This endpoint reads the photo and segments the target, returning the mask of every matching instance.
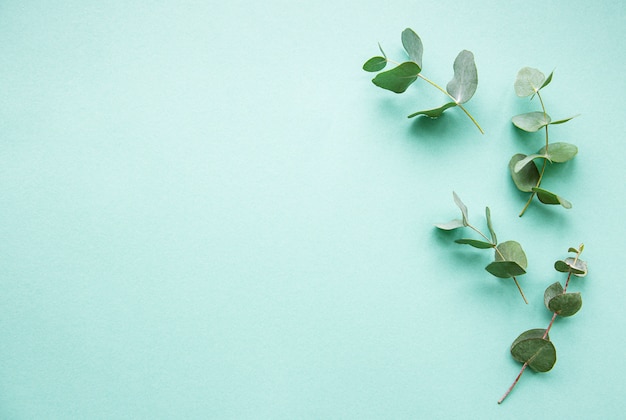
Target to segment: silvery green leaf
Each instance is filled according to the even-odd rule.
[[[410,28],[407,28],[402,32],[401,37],[402,43],[404,48],[408,54],[409,58],[414,62],[422,69],[422,64],[423,46],[422,42],[418,35]]]
[[[545,81],[541,86],[540,89],[542,89],[548,85],[552,80],[553,75],[554,71],[552,71],[548,76]]]
[[[564,260],[560,260],[555,262],[554,267],[557,271],[567,273],[571,272],[573,274],[579,277],[584,277],[587,273],[587,263],[584,261],[579,259],[577,260],[573,258],[569,257]]]
[[[563,142],[555,142],[549,144],[548,152],[546,154],[546,148],[545,146],[537,152],[542,155],[544,155],[552,162],[560,163],[568,161],[574,158],[578,151],[578,148],[574,145],[569,143]]]
[[[462,220],[458,219],[455,219],[451,221],[446,223],[441,223],[435,224],[436,227],[443,230],[453,230],[458,228],[465,227],[465,225]]]
[[[578,114],[564,119],[562,119],[555,121],[550,122],[551,126],[552,125],[562,124],[569,121],[574,118],[578,117],[581,114]]]
[[[488,227],[492,240],[493,244],[497,244],[497,239],[495,231],[494,231],[491,219],[491,215],[489,207],[486,207],[485,211],[486,215],[486,219]]]
[[[496,248],[495,257],[495,261],[512,261],[517,263],[521,267],[526,270],[527,266],[527,258],[521,246],[518,242],[514,241],[507,241],[499,244]]]
[[[545,290],[544,295],[544,304],[548,310],[551,310],[549,306],[549,303],[555,296],[560,295],[563,293],[563,289],[562,285],[558,282],[556,282],[552,284]]]
[[[459,104],[469,101],[476,91],[478,82],[477,69],[474,60],[474,55],[470,51],[464,50],[458,54],[453,65],[454,75],[452,80],[447,85],[446,90],[455,100]]]
[[[516,172],[514,169],[517,163],[518,162],[527,156],[523,154],[516,154],[511,159],[509,163],[509,169],[513,180],[516,186],[520,191],[527,192],[532,192],[532,188],[536,187],[536,186],[539,181],[539,172],[535,164],[532,160],[525,165],[522,169]]]
[[[535,132],[549,124],[550,124],[551,120],[550,116],[544,113],[545,112],[535,111],[514,116],[512,119],[513,124],[517,127],[525,131],[530,132]]]
[[[533,160],[540,158],[546,159],[548,157],[543,153],[538,153],[540,154],[535,154],[529,155],[524,158],[520,160],[515,164],[513,168],[514,172],[518,173]]]
[[[463,203],[458,195],[453,191],[453,198],[457,206],[458,206],[462,213],[462,219],[464,226],[468,226],[469,225],[468,218],[468,210],[464,203]]]
[[[579,292],[573,293],[566,293],[558,295],[553,298],[549,301],[548,308],[550,311],[554,312],[560,316],[566,317],[571,316],[575,314],[581,309],[582,305],[582,298]]]
[[[536,69],[528,67],[524,67],[518,72],[514,86],[515,91],[517,96],[522,97],[526,97],[535,94],[543,87],[546,80],[545,75],[540,71]]]
[[[419,111],[409,115],[408,118],[412,118],[417,116],[420,115],[424,115],[431,118],[437,118],[441,116],[445,110],[446,110],[457,105],[458,104],[454,102],[450,102],[448,103],[443,105],[443,106],[436,108],[427,110]]]

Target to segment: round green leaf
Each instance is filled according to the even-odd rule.
[[[512,119],[513,124],[517,127],[525,131],[530,132],[535,132],[551,123],[551,117],[543,112],[537,111],[522,114],[514,116]]]
[[[375,56],[366,61],[363,66],[363,70],[370,72],[376,72],[381,70],[385,67],[387,63],[387,59],[383,57],[377,56]]]
[[[414,62],[421,68],[422,66],[423,44],[419,36],[410,28],[406,28],[401,34],[401,38],[403,46],[408,54],[410,60]]]
[[[578,312],[582,306],[582,298],[580,292],[574,293],[567,293],[558,295],[554,297],[549,301],[548,305],[548,309],[557,314],[564,317],[571,316]]]
[[[562,285],[558,282],[555,282],[546,289],[544,293],[544,303],[547,309],[551,310],[549,306],[549,302],[556,296],[560,295],[563,293],[563,289]]]
[[[556,362],[556,349],[550,340],[546,338],[542,338],[546,330],[535,329],[525,332],[516,339],[511,347],[511,353],[514,359],[522,363],[527,363],[530,368],[538,372],[546,372],[552,369]]]
[[[518,242],[514,241],[507,241],[499,244],[496,248],[495,257],[495,261],[510,261],[515,262],[525,270],[527,266],[527,258],[521,246]]]
[[[516,276],[522,275],[526,273],[525,269],[517,263],[513,261],[494,261],[484,268],[488,271],[488,272],[497,277],[502,278],[510,278]]]
[[[417,64],[413,62],[405,62],[390,70],[378,74],[372,81],[376,85],[384,89],[392,91],[396,93],[403,93],[416,79],[421,70]]]
[[[476,248],[483,249],[493,248],[494,244],[487,242],[478,240],[470,239],[462,238],[464,239],[458,239],[454,241],[457,243],[462,244],[466,244]]]
[[[474,55],[470,51],[464,50],[458,54],[453,65],[454,75],[452,80],[447,85],[446,89],[449,94],[454,97],[457,104],[461,104],[469,101],[476,91],[478,82],[477,69],[474,60]]]
[[[547,85],[545,75],[540,71],[536,69],[528,67],[521,68],[518,73],[514,84],[514,88],[517,96],[522,97],[526,97],[537,93],[543,86]]]
[[[511,159],[509,163],[509,170],[512,178],[516,186],[520,191],[527,192],[532,192],[532,189],[536,186],[539,181],[539,172],[535,163],[531,160],[522,168],[519,171],[515,171],[515,167],[518,162],[526,158],[526,155],[522,154],[516,154]]]
[[[418,111],[409,115],[408,114],[408,118],[412,118],[417,116],[422,115],[432,118],[439,118],[443,113],[447,109],[458,105],[454,102],[449,102],[437,108],[426,110]]]
[[[560,260],[555,262],[554,267],[557,271],[567,273],[571,272],[573,274],[579,277],[584,277],[587,273],[587,263],[581,259],[576,260],[573,258],[569,257],[564,260]]]
[[[560,163],[568,161],[574,158],[578,151],[578,149],[575,145],[563,142],[556,142],[549,144],[548,152],[546,154],[546,146],[542,147],[538,152],[538,154],[546,156],[549,160],[553,162]]]
[[[532,188],[532,191],[536,193],[538,198],[542,203],[550,205],[555,205],[559,204],[565,208],[568,209],[572,208],[572,204],[567,200],[551,192],[544,189],[538,188],[534,187],[536,188]]]

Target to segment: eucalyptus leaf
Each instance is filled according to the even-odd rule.
[[[518,242],[514,241],[507,241],[497,245],[495,253],[495,261],[511,261],[516,263],[525,270],[527,266],[527,259],[526,255],[521,246]]]
[[[491,217],[491,215],[489,207],[486,207],[485,211],[486,215],[486,219],[488,227],[492,240],[493,244],[497,244],[497,239],[496,234],[493,228]]]
[[[560,316],[566,317],[571,316],[575,314],[581,309],[582,305],[582,298],[579,292],[573,293],[566,293],[556,296],[549,301],[548,309],[556,313]]]
[[[533,160],[543,158],[541,159],[546,159],[547,157],[544,150],[544,153],[532,154],[527,156],[516,163],[513,169],[514,172],[518,173]]]
[[[402,93],[416,80],[421,69],[415,62],[405,62],[390,70],[378,74],[372,81],[376,85],[384,89],[392,91],[396,93]]]
[[[408,54],[409,58],[414,62],[422,69],[422,64],[423,46],[422,42],[419,36],[410,28],[407,28],[402,32],[401,37],[402,43],[404,48]]]
[[[509,278],[525,274],[526,270],[517,263],[513,261],[494,261],[484,268],[489,272],[489,273],[497,277],[502,278]]]
[[[579,259],[577,260],[573,258],[569,257],[564,260],[560,260],[555,262],[554,267],[557,271],[567,273],[571,273],[579,277],[584,277],[587,273],[587,263],[584,261]]]
[[[546,372],[552,369],[556,362],[556,350],[551,341],[546,338],[541,338],[546,330],[530,330],[524,333],[525,337],[516,339],[511,347],[511,353],[514,359],[522,363],[526,363],[533,370],[539,372]]]
[[[518,72],[514,86],[515,91],[517,96],[522,97],[526,97],[537,93],[545,84],[546,79],[544,74],[540,71],[536,69],[528,67],[524,67]]]
[[[579,251],[579,250],[573,247],[570,247],[568,250],[568,252],[578,253]]]
[[[539,154],[546,155],[550,161],[558,163],[562,163],[570,160],[574,158],[578,151],[578,147],[570,143],[562,142],[556,142],[548,144],[550,145],[546,154],[546,146],[542,147],[538,152]]]
[[[465,225],[462,220],[458,219],[455,219],[451,221],[446,223],[441,223],[435,224],[436,227],[443,230],[453,230],[458,228],[465,227]]]
[[[555,121],[550,122],[551,126],[552,125],[562,124],[567,122],[574,118],[578,117],[581,114],[576,114],[576,115],[563,119],[562,119]]]
[[[468,226],[469,225],[468,218],[468,211],[466,206],[461,200],[459,196],[453,191],[453,198],[456,204],[459,208],[461,211],[462,215],[462,219],[464,226]]]
[[[569,201],[551,192],[544,189],[538,188],[534,187],[536,188],[532,188],[532,191],[536,193],[538,198],[542,203],[550,205],[555,205],[559,204],[565,208],[569,209],[573,206]]]
[[[551,310],[549,306],[549,302],[556,296],[563,294],[563,289],[562,285],[558,282],[556,282],[552,284],[545,290],[544,295],[544,303],[547,309]]]
[[[469,101],[474,94],[477,88],[478,80],[477,70],[474,59],[474,55],[470,51],[464,50],[457,55],[453,65],[454,75],[452,80],[447,85],[446,89],[449,94],[454,97],[457,104],[461,104]]]
[[[387,59],[387,56],[382,47],[380,43],[378,43],[378,46],[381,53],[384,58]]]
[[[524,332],[517,337],[512,344],[511,347],[512,348],[514,347],[522,341],[529,339],[543,338],[544,334],[546,333],[545,329],[538,328],[536,329],[531,329]],[[545,339],[550,340],[549,335],[550,334],[546,334]]]
[[[544,82],[541,86],[540,89],[542,89],[548,85],[552,80],[553,75],[554,71],[552,71],[548,76]]]
[[[366,61],[363,66],[363,70],[370,72],[376,72],[381,70],[385,68],[387,63],[387,59],[385,57],[375,56]]]
[[[520,191],[527,192],[532,192],[532,189],[538,184],[540,175],[536,165],[532,160],[525,165],[521,170],[515,172],[515,167],[518,162],[526,158],[526,155],[522,154],[516,154],[511,159],[509,163],[509,169],[513,180],[516,186]]]
[[[488,242],[477,240],[464,238],[462,239],[458,239],[454,241],[457,243],[462,244],[466,244],[476,248],[483,249],[493,248],[494,244]]]
[[[517,115],[512,118],[512,121],[515,126],[525,131],[530,132],[535,132],[539,130],[552,122],[550,116],[543,112],[535,111],[536,112],[531,112]]]
[[[457,106],[457,103],[453,102],[450,102],[445,104],[440,107],[432,109],[420,111],[408,115],[408,118],[412,118],[417,116],[422,115],[432,118],[438,118],[442,115],[444,111],[452,107]]]

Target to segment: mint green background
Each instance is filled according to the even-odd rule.
[[[271,419],[551,418],[607,418],[624,417],[625,401],[623,244],[624,240],[624,123],[626,9],[623,1],[427,2],[295,1],[5,1],[0,6],[0,419],[152,419],[165,418]],[[580,146],[576,160],[550,169],[544,185],[574,202],[572,211],[533,204],[522,220],[516,216],[525,201],[511,183],[506,165],[512,153],[536,151],[542,144],[541,134],[526,136],[512,128],[510,116],[539,107],[515,96],[512,82],[523,65],[556,72],[543,97],[552,117],[582,116],[551,130],[552,141],[569,141]],[[400,31],[411,26],[425,42],[424,74],[444,84],[450,79],[453,59],[462,48],[474,51],[480,78],[477,94],[467,105],[487,132],[482,137],[459,110],[449,110],[441,120],[406,120],[408,113],[444,103],[441,93],[420,82],[401,96],[374,87],[360,65],[383,45],[390,56],[401,60]],[[552,270],[552,262],[583,241],[591,270],[587,279],[572,281],[571,290],[583,292],[584,308],[575,317],[559,320],[551,331],[560,358],[550,374],[527,372],[504,405],[495,404],[520,370],[507,348],[521,331],[548,326],[550,315],[541,302],[546,285],[565,278]],[[512,283],[493,278],[482,269],[490,260],[488,253],[452,243],[458,234],[440,234],[432,225],[458,216],[450,191],[454,190],[467,202],[472,222],[484,229],[483,208],[489,204],[500,240],[515,239],[524,245],[530,263],[528,274],[520,279],[531,304],[525,306]]]

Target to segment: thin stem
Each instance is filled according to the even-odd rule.
[[[496,252],[502,259],[502,260],[506,260],[504,256],[501,252],[497,247],[497,244],[496,244],[483,233],[478,229],[472,225],[468,222],[466,227],[469,227],[484,238],[487,242],[491,243]],[[525,303],[528,304],[528,301],[521,287],[521,286],[515,276],[511,276],[522,297]]]
[[[529,362],[525,362],[527,363],[524,363],[519,373],[512,384],[498,402],[498,404],[501,404],[507,396],[508,396],[519,381],[523,373],[527,367]]]
[[[444,94],[454,101],[457,106],[466,114],[479,130],[484,135],[484,131],[474,117],[468,112],[466,108],[444,89],[437,84],[432,81],[424,76],[420,72],[417,77],[419,77],[433,86],[439,90]]]
[[[547,159],[544,159],[540,173],[535,188],[539,188],[547,165]],[[519,217],[522,217],[532,201],[536,194],[534,190],[519,215]],[[544,116],[544,120],[548,121],[547,120],[547,114],[545,106],[543,100],[539,91],[537,89],[536,94],[539,99],[542,109]],[[548,126],[547,124],[544,126],[545,130],[545,151],[546,155],[548,154],[549,140],[549,135]]]

